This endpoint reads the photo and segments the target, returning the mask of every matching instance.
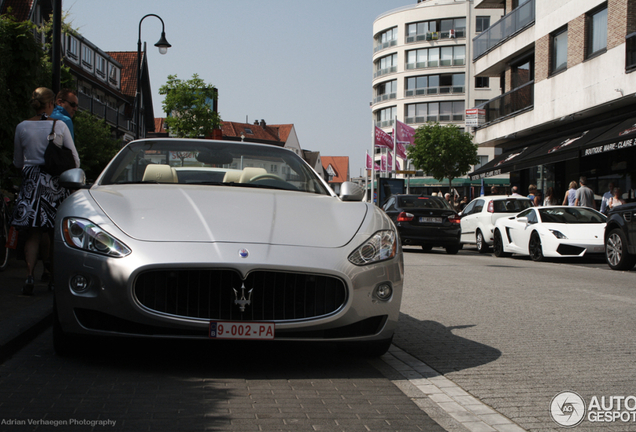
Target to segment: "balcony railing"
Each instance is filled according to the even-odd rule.
[[[505,16],[473,39],[473,61],[477,59],[492,49],[535,22],[535,0],[529,0]]]
[[[393,99],[396,99],[397,96],[396,93],[387,93],[385,94],[379,95],[374,98],[373,102],[374,104]]]
[[[626,72],[630,72],[636,70],[636,32],[626,35]]]
[[[426,61],[414,63],[406,63],[406,69],[409,70],[418,69],[439,67],[454,66],[465,66],[465,59],[461,58],[456,59],[448,60],[436,60]]]
[[[464,121],[464,113],[454,113],[452,114],[437,114],[431,115],[410,117],[406,117],[405,120],[406,124],[422,124],[428,122],[446,122],[457,121],[459,122]]]
[[[375,45],[374,49],[374,53],[383,49],[391,47],[397,45],[397,40],[393,39],[393,40],[383,42],[379,42]]]
[[[457,29],[434,32],[430,32],[411,35],[406,37],[406,43],[410,43],[424,41],[432,41],[444,39],[462,38],[466,37],[466,28],[457,28]]]
[[[465,93],[465,86],[440,86],[438,87],[430,87],[413,89],[405,91],[405,97],[409,97],[422,96],[442,94],[444,95],[448,94],[452,94]]]
[[[503,117],[509,116],[527,109],[533,107],[534,101],[534,81],[531,81],[513,90],[503,94],[479,106],[481,108],[486,110],[486,114],[485,123],[493,122]]]
[[[121,130],[132,131],[134,130],[134,124],[127,119],[125,115],[97,100],[80,92],[79,91],[78,96],[79,107],[89,112],[99,118],[104,119],[111,125],[116,127]]]
[[[397,72],[397,66],[393,66],[387,68],[376,70],[376,72],[374,74],[374,78],[376,78],[383,75]]]

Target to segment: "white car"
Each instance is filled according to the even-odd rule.
[[[541,261],[545,257],[582,257],[587,254],[604,253],[604,233],[607,217],[594,209],[585,207],[555,206],[530,208],[512,217],[498,219],[495,225],[493,250],[496,257],[503,257],[512,254],[529,255],[532,260]]]
[[[485,253],[493,243],[493,231],[495,223],[499,218],[513,215],[533,206],[532,200],[522,196],[492,195],[490,196],[481,196],[471,201],[461,213],[461,244],[475,244],[480,253]]]

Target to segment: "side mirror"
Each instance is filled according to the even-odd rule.
[[[86,184],[86,179],[85,172],[80,168],[75,168],[63,172],[59,177],[59,182],[62,187],[69,189],[79,189],[83,188]]]
[[[360,186],[352,182],[345,182],[341,184],[340,191],[340,198],[344,201],[362,201],[365,195],[365,190]]]
[[[527,224],[528,222],[528,218],[526,217],[521,217],[517,218],[517,220],[518,222]]]

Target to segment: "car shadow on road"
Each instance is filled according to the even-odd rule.
[[[501,351],[493,347],[456,335],[453,331],[473,327],[472,324],[448,327],[436,321],[421,321],[401,312],[398,327],[393,343],[400,348],[423,362],[443,375],[453,372],[476,367],[495,361],[502,355]]]

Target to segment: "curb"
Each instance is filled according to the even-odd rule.
[[[0,339],[0,363],[3,362],[49,327],[53,321],[53,301],[52,296],[43,299],[35,303],[24,309],[24,313],[7,318],[1,322]]]

